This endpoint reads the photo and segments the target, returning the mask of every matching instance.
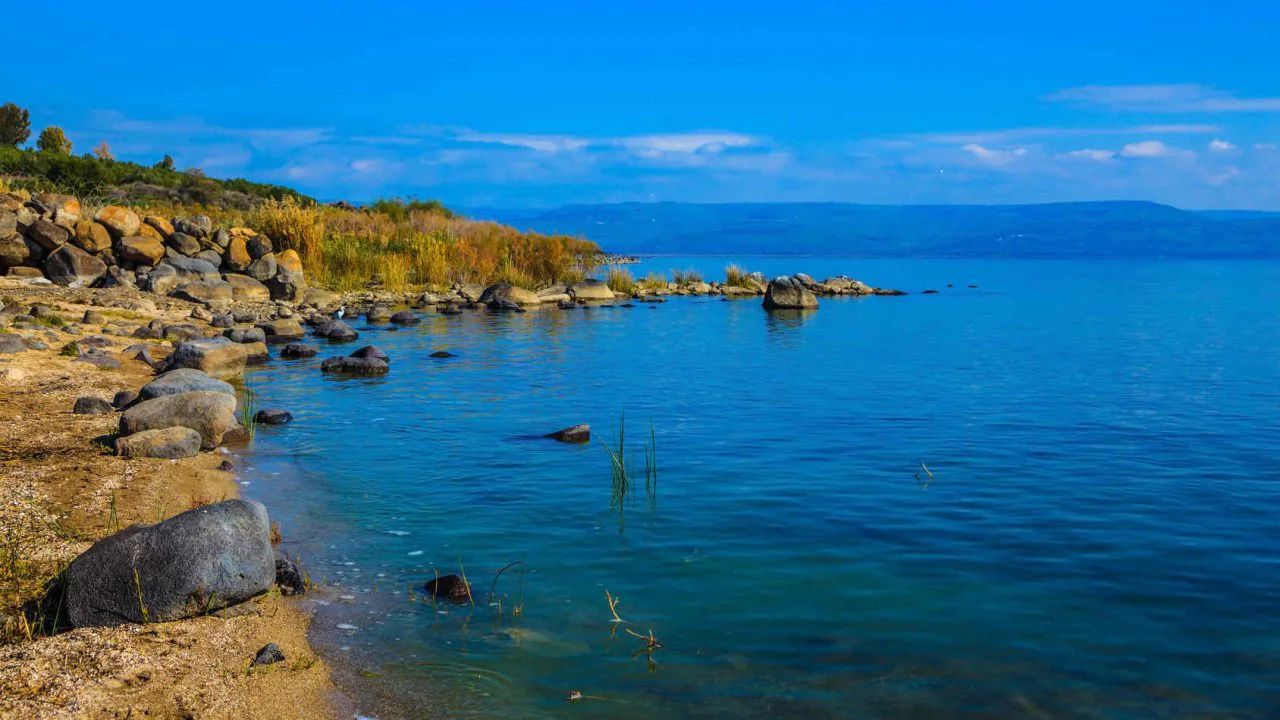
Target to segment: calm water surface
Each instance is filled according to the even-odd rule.
[[[417,328],[364,328],[357,344],[326,348],[313,360],[275,363],[249,376],[261,407],[287,407],[298,419],[290,427],[261,430],[243,475],[247,495],[264,500],[324,590],[317,596],[316,641],[366,715],[382,718],[453,717],[1268,718],[1280,708],[1280,337],[1280,264],[1188,262],[913,261],[739,258],[751,270],[851,275],[874,285],[943,291],[931,296],[824,300],[819,312],[767,314],[756,300],[674,299],[660,306],[444,317],[427,312]],[[656,502],[640,497],[621,522],[610,506],[610,461],[600,445],[568,446],[529,437],[584,421],[605,438],[625,411],[630,444],[653,427],[660,470]],[[353,350],[368,340],[394,359],[386,379],[322,378],[320,358]],[[476,589],[479,607],[432,607],[420,584],[462,564]],[[637,269],[701,268],[710,279],[722,277],[726,258],[658,258]],[[605,589],[632,630],[662,641],[649,668],[639,640],[612,624]],[[483,602],[499,568],[522,559],[497,582],[494,607]],[[915,477],[923,462],[936,476],[926,488]]]

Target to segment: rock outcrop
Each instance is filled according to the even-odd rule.
[[[763,305],[766,309],[818,309],[817,297],[799,280],[790,276],[781,276],[769,282],[764,294]]]

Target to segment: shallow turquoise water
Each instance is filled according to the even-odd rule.
[[[768,273],[850,274],[876,286],[942,290],[940,295],[830,300],[806,315],[765,313],[756,300],[674,299],[660,306],[444,317],[427,312],[419,327],[367,329],[357,343],[324,349],[316,360],[273,363],[249,376],[262,407],[284,407],[298,416],[290,427],[261,430],[243,473],[246,495],[264,500],[323,588],[315,636],[364,714],[380,717],[579,717],[1139,718],[1274,717],[1280,698],[1280,304],[1280,264],[1221,262],[885,261],[804,258],[744,258],[739,264]],[[600,445],[568,446],[529,437],[583,421],[606,438],[624,410],[633,440],[653,424],[661,473],[653,508],[642,493],[621,527],[610,505],[610,462]],[[499,568],[521,558],[527,571],[507,570],[496,587],[503,606],[435,608],[410,589],[463,563],[482,600]],[[394,359],[386,379],[322,378],[319,360],[373,341]],[[633,630],[661,640],[653,671],[632,654],[644,644],[611,624],[606,587]],[[726,258],[658,258],[635,270],[696,268],[720,278]],[[926,489],[915,478],[922,462],[937,476]],[[458,354],[444,361],[426,356],[441,348]],[[571,689],[590,697],[569,704]]]

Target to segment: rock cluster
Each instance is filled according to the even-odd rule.
[[[271,238],[247,228],[216,229],[208,216],[172,219],[140,214],[129,208],[109,205],[90,215],[75,197],[45,192],[28,198],[16,193],[0,193],[0,272],[16,277],[47,278],[48,282],[68,287],[135,287],[213,307],[225,306],[238,301],[301,300],[306,290],[299,255],[292,249],[275,250]]]

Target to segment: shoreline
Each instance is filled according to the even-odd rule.
[[[0,646],[0,715],[36,718],[127,717],[291,717],[336,717],[340,698],[327,666],[310,646],[307,635],[311,615],[299,602],[271,592],[211,615],[170,622],[102,628],[81,628],[26,640],[15,616],[4,616],[6,643]],[[4,582],[7,603],[31,600],[63,566],[115,527],[153,523],[201,503],[240,497],[236,474],[217,468],[230,455],[216,451],[178,460],[117,458],[99,444],[116,430],[119,414],[82,415],[71,412],[78,397],[110,397],[119,390],[135,390],[155,377],[151,367],[121,355],[119,368],[103,368],[58,354],[63,344],[87,338],[51,328],[4,334],[33,339],[48,347],[0,355],[0,535],[7,557]],[[191,316],[193,304],[130,290],[71,290],[2,279],[0,297],[17,305],[48,304],[70,319],[90,310],[102,313],[108,323],[136,326],[154,320],[195,325],[212,334],[218,330]],[[288,662],[250,673],[249,665],[258,649],[273,641],[283,649]],[[124,307],[106,307],[88,302],[103,291]],[[136,340],[104,334],[116,351]]]

